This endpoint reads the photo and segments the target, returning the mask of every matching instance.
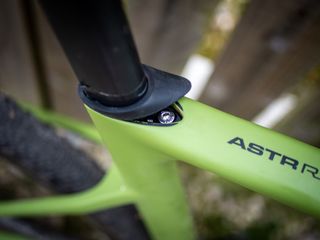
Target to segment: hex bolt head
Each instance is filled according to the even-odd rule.
[[[174,122],[175,118],[175,113],[167,110],[163,111],[161,111],[158,116],[159,122],[163,124],[169,124]]]

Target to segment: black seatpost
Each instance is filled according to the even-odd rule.
[[[111,106],[127,106],[139,100],[145,94],[147,87],[147,81],[144,75],[134,43],[127,20],[122,8],[120,0],[41,0],[40,3],[45,11],[50,23],[60,42],[73,68],[77,77],[81,84],[86,86],[86,94],[90,97],[97,100],[102,103]]]

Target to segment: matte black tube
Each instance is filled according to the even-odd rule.
[[[40,2],[67,56],[80,83],[88,87],[86,91],[89,96],[94,98],[105,104],[113,106],[124,106],[135,102],[145,93],[147,86],[147,81],[144,76],[128,23],[122,8],[120,0],[41,0]]]

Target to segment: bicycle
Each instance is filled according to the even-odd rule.
[[[30,216],[52,214],[73,214],[90,213],[98,210],[130,204],[135,204],[141,215],[148,232],[155,239],[195,239],[192,221],[177,172],[176,159],[180,159],[192,165],[215,173],[229,180],[314,216],[320,217],[320,193],[316,191],[320,178],[320,150],[316,148],[214,109],[192,100],[183,97],[190,88],[190,84],[186,79],[146,66],[141,66],[124,14],[118,1],[88,3],[84,1],[41,1],[43,6],[80,82],[78,92],[101,137],[113,156],[114,163],[108,174],[94,187],[81,193],[14,202],[0,203],[0,216]]]

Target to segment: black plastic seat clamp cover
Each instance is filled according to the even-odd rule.
[[[89,97],[86,93],[86,86],[80,84],[78,89],[80,97],[84,103],[92,109],[107,116],[123,120],[133,120],[143,118],[153,114],[169,106],[177,101],[187,93],[191,88],[191,83],[185,78],[156,69],[149,66],[143,65],[143,70],[148,82],[147,90],[143,97],[131,105],[118,107],[105,105],[95,99]]]

